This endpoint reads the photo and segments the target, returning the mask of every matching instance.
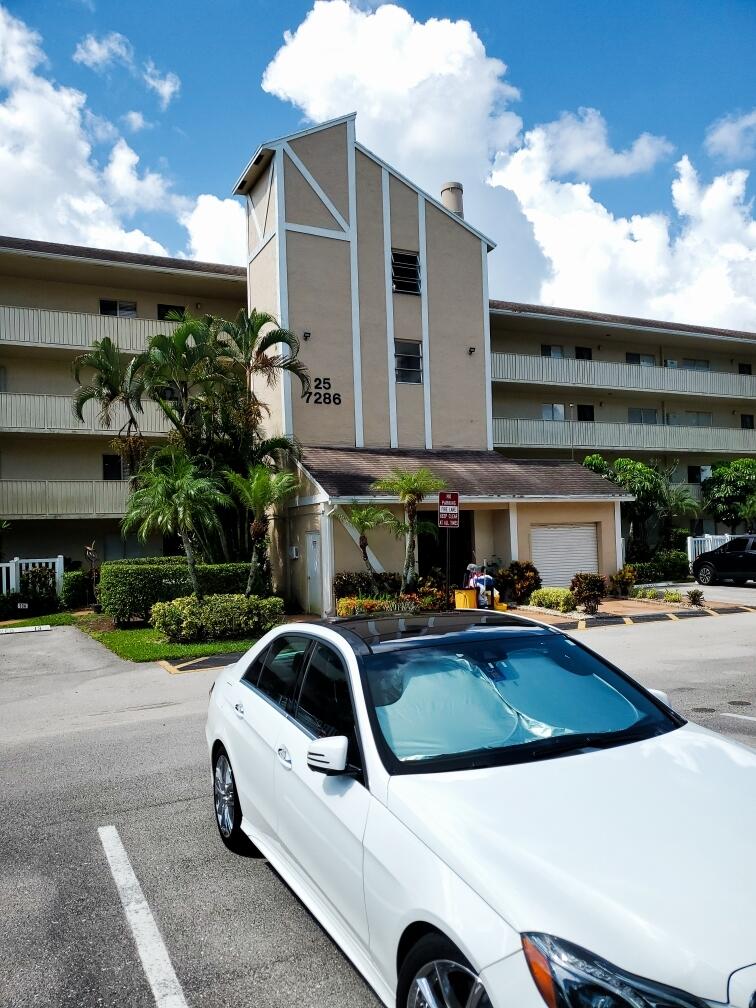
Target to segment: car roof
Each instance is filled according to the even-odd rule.
[[[466,641],[489,638],[493,635],[520,633],[524,630],[541,634],[558,632],[552,628],[525,618],[506,613],[487,612],[483,610],[460,610],[455,612],[415,614],[386,614],[326,619],[312,622],[318,626],[325,626],[345,638],[355,652],[364,655],[414,644],[426,644],[462,638]]]

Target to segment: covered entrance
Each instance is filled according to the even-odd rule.
[[[460,511],[460,528],[449,530],[450,560],[450,585],[460,586],[466,568],[473,558],[473,511]],[[421,534],[418,538],[418,568],[421,578],[427,576],[432,570],[438,569],[445,574],[446,560],[446,542],[447,530],[439,528],[437,536]],[[419,512],[419,519],[437,525],[438,519],[438,510],[427,511],[423,510]]]

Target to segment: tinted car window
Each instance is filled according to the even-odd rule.
[[[349,740],[348,762],[353,765],[359,765],[355,722],[346,669],[338,655],[329,648],[316,643],[307,667],[294,716],[303,726],[316,737],[340,736],[345,735]]]
[[[261,670],[268,652],[267,647],[259,654],[255,660],[251,663],[242,677],[242,681],[252,685],[257,686]]]
[[[749,540],[746,538],[741,537],[731,540],[723,546],[723,552],[741,552],[747,549]]]
[[[256,684],[257,688],[285,710],[290,711],[293,704],[294,688],[302,671],[306,655],[311,642],[309,638],[297,635],[285,635],[273,641],[261,666],[259,677]]]

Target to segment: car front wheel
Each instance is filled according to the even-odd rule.
[[[235,853],[246,853],[250,843],[241,829],[242,814],[233,773],[226,751],[220,746],[215,755],[213,770],[213,786],[216,823],[222,840],[226,847]]]
[[[491,1002],[479,977],[467,959],[451,941],[442,935],[435,933],[424,936],[411,950],[400,968],[397,990],[397,1008],[491,1008]]]
[[[712,564],[705,563],[701,565],[696,574],[696,580],[703,585],[711,585],[715,583],[716,575],[715,569]]]

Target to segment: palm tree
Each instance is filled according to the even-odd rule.
[[[416,543],[418,528],[417,510],[420,503],[428,496],[445,488],[445,481],[436,477],[428,468],[422,467],[416,470],[393,469],[390,475],[375,482],[372,487],[376,491],[398,497],[404,508],[404,530],[406,530],[406,547],[401,589],[403,593],[414,590],[417,580],[415,565]]]
[[[295,333],[288,329],[280,327],[276,319],[272,314],[252,308],[249,312],[242,308],[234,321],[216,320],[218,337],[223,346],[222,359],[227,360],[243,377],[248,402],[255,401],[254,378],[262,378],[270,387],[275,385],[281,372],[288,372],[299,379],[303,394],[310,390],[310,378],[308,369],[298,357],[300,346],[299,340]],[[267,326],[271,327],[264,334],[262,330]]]
[[[272,593],[272,580],[269,556],[268,530],[270,509],[286,500],[298,489],[298,479],[290,473],[272,471],[267,465],[257,464],[250,467],[246,477],[227,469],[225,474],[227,481],[241,503],[253,515],[250,526],[251,544],[250,570],[245,595],[253,594],[267,596]]]
[[[133,444],[132,439],[141,440],[141,433],[136,414],[143,412],[142,399],[145,393],[145,376],[144,371],[146,356],[144,352],[128,358],[108,336],[94,342],[91,349],[75,358],[72,368],[73,377],[79,386],[73,396],[73,412],[80,422],[84,421],[83,411],[86,404],[91,401],[98,403],[100,424],[107,429],[111,427],[113,410],[120,404],[125,410],[127,419],[119,431],[119,438],[128,445],[129,462],[133,471],[141,453],[141,448]],[[91,370],[92,374],[86,383],[82,384],[81,377],[84,370]]]
[[[352,527],[359,535],[358,544],[366,567],[371,576],[376,573],[370,561],[368,553],[368,541],[367,534],[377,528],[383,526],[392,526],[395,517],[387,509],[372,505],[360,506],[356,501],[339,516],[343,523]]]
[[[216,528],[219,523],[217,510],[232,504],[219,481],[211,476],[201,474],[194,462],[184,452],[173,447],[165,447],[156,452],[149,464],[142,467],[138,477],[138,486],[130,495],[122,525],[123,532],[135,530],[143,542],[152,534],[178,534],[182,541],[187,560],[189,578],[193,593],[198,599],[202,597],[196,571],[196,563],[192,538],[199,530]]]

